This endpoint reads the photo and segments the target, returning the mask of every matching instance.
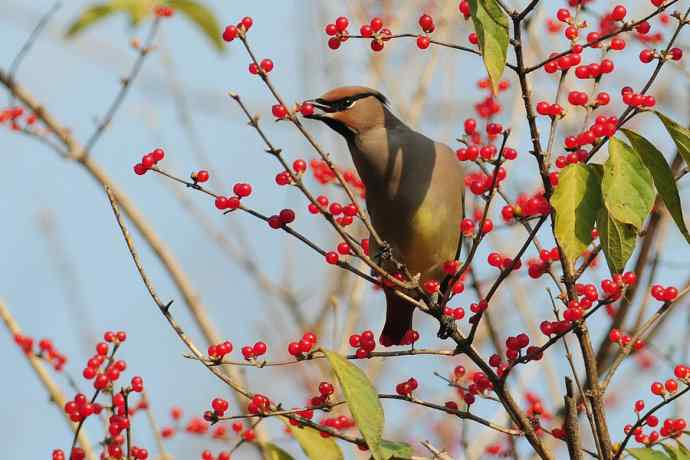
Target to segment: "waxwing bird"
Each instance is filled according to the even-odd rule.
[[[459,223],[463,216],[464,188],[464,172],[454,153],[447,145],[436,142],[407,126],[390,111],[385,97],[376,90],[359,86],[337,87],[311,102],[316,110],[309,118],[320,120],[343,137],[347,143],[355,166],[366,188],[366,204],[374,229],[388,245],[393,258],[405,264],[412,275],[420,274],[422,282],[432,279],[440,282],[445,276],[442,264],[455,258],[460,236]],[[404,341],[405,333],[412,328],[413,305],[386,288],[385,293],[387,304],[386,321],[379,341],[385,346],[398,345]],[[380,262],[386,270],[393,273],[395,269],[389,258]],[[373,257],[381,248],[376,248],[374,239],[370,237],[370,253]]]

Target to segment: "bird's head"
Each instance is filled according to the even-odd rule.
[[[385,108],[388,100],[379,92],[370,88],[359,86],[347,86],[333,89],[319,97],[305,102],[313,104],[315,110],[313,114],[306,117],[322,121],[335,131],[347,138],[377,127],[384,127],[386,121]]]

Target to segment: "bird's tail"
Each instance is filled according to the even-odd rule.
[[[402,298],[387,290],[386,295],[387,308],[386,317],[386,321],[379,340],[383,346],[401,345],[406,334],[412,327],[412,322],[414,306]]]

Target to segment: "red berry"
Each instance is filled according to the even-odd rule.
[[[677,391],[678,387],[677,381],[673,379],[669,379],[665,382],[664,386],[666,390],[670,393],[674,393]]]
[[[267,346],[265,342],[259,341],[260,342],[256,342],[252,348],[253,354],[255,356],[260,356],[266,353],[267,349]]]
[[[329,23],[325,28],[325,33],[330,36],[333,36],[337,34],[338,30],[335,24]]]
[[[228,25],[224,30],[222,36],[223,40],[227,42],[229,42],[233,40],[237,37],[237,28],[233,25]]]
[[[371,28],[374,32],[378,32],[383,26],[383,22],[380,18],[376,17],[370,21],[370,24]]]
[[[288,116],[288,111],[284,106],[279,104],[276,104],[272,106],[272,112],[273,116],[279,119],[282,119]]]
[[[288,353],[293,356],[300,356],[302,353],[301,349],[300,344],[299,342],[291,342],[288,346]]]
[[[252,191],[252,188],[250,184],[244,183],[238,183],[233,186],[233,191],[237,196],[242,197],[246,197],[250,195]]]
[[[650,63],[654,58],[654,51],[650,49],[644,49],[639,53],[639,58],[642,63]]]
[[[339,260],[339,256],[337,252],[331,251],[327,253],[326,253],[325,257],[327,262],[330,264],[337,264]]]
[[[200,170],[194,174],[194,179],[196,182],[200,182],[202,183],[208,181],[209,177],[209,175],[208,171],[204,170]]]
[[[416,42],[419,49],[426,49],[430,46],[430,41],[429,37],[420,35],[419,37],[418,35]]]
[[[560,8],[557,12],[556,16],[559,21],[563,22],[567,22],[570,20],[571,16],[570,11],[564,8]]]
[[[683,50],[680,48],[676,47],[669,49],[669,54],[671,58],[672,59],[676,61],[682,59],[683,54]]]
[[[428,14],[424,14],[420,17],[418,22],[423,31],[430,33],[431,31],[432,33],[435,28],[433,18],[429,15]]]
[[[138,376],[134,376],[131,380],[131,386],[133,391],[136,392],[142,392],[144,387],[143,386],[143,381],[142,377]]]
[[[262,70],[266,73],[268,73],[272,71],[274,67],[273,61],[270,59],[264,59],[260,62],[260,66]]]
[[[346,30],[349,25],[349,21],[347,17],[342,16],[337,18],[335,23],[336,29],[340,32],[342,32]]]
[[[293,210],[289,209],[284,209],[280,211],[279,216],[280,221],[282,225],[288,224],[294,221],[295,219],[295,213]]]
[[[243,26],[245,30],[249,30],[252,26],[253,25],[253,21],[251,17],[244,17],[241,21],[241,26]]]
[[[610,15],[610,18],[615,21],[620,21],[624,19],[627,13],[627,9],[622,5],[618,5],[613,8],[613,9]]]
[[[428,294],[433,294],[439,291],[440,285],[438,281],[434,280],[428,280],[423,283],[423,287],[424,291]]]

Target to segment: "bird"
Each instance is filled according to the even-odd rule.
[[[378,91],[364,86],[346,86],[333,89],[318,97],[304,102],[313,104],[314,110],[307,118],[321,121],[345,139],[356,169],[365,187],[365,201],[371,224],[380,237],[386,244],[386,248],[379,247],[373,237],[369,238],[369,254],[379,254],[385,250],[392,257],[381,258],[381,267],[393,274],[396,268],[393,260],[403,263],[413,276],[419,275],[420,284],[430,280],[440,281],[446,277],[443,267],[444,263],[456,259],[460,240],[460,222],[464,216],[464,170],[451,148],[412,129],[394,115],[386,97]],[[378,341],[385,347],[410,343],[406,335],[412,328],[414,305],[396,294],[389,288],[384,288],[386,303],[386,320]]]

